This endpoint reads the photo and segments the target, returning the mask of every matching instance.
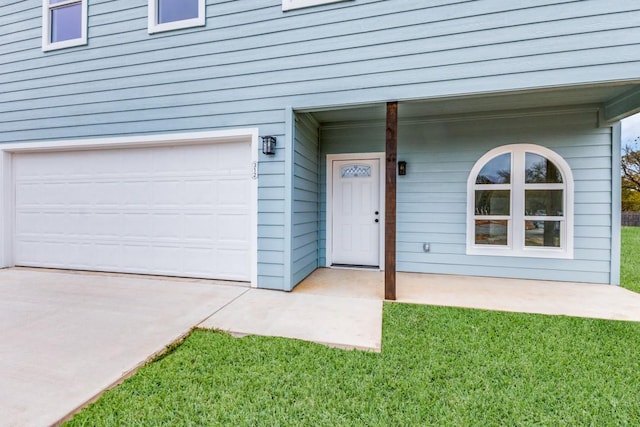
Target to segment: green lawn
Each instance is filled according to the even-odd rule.
[[[621,284],[626,288],[640,293],[640,227],[623,227],[621,238],[622,243],[621,254]]]
[[[180,346],[161,359],[147,366],[71,420],[70,425],[230,425],[234,426],[275,425],[341,426],[346,425],[404,426],[425,425],[588,425],[601,426],[640,425],[640,324],[636,323],[397,304],[385,304],[382,354],[332,349],[319,345],[286,339],[253,337],[235,339],[221,333],[197,330]]]

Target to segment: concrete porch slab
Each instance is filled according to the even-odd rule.
[[[613,320],[640,321],[640,295],[617,286],[592,284],[478,277],[409,273],[397,273],[397,296],[399,302],[503,311],[572,316]],[[316,271],[295,288],[297,293],[324,295],[383,300],[384,276],[382,272],[322,268]]]
[[[319,268],[301,282],[293,291],[297,293],[355,298],[359,298],[379,300],[384,300],[384,273],[380,271],[333,268]]]
[[[422,304],[464,307],[503,311],[532,313],[630,321],[640,321],[640,295],[618,286],[581,283],[559,282],[455,276],[455,279],[442,275],[430,275],[426,277],[420,274],[402,273],[399,277],[398,301]]]
[[[43,426],[55,423],[124,377],[167,346],[187,333],[197,324],[249,289],[244,287],[226,285],[211,281],[174,280],[132,276],[18,269],[0,269],[0,395],[1,426]]]
[[[225,331],[233,334],[271,336],[299,339],[342,348],[354,348],[380,351],[382,328],[382,300],[353,298],[333,295],[313,295],[301,293],[286,293],[275,291],[252,289],[202,323],[200,327]]]

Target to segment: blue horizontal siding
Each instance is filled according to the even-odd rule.
[[[246,98],[250,88],[274,90],[265,97],[319,92],[316,82],[325,81],[340,89],[336,79],[359,81],[359,85],[347,84],[346,91],[362,87],[360,76],[367,75],[370,87],[407,84],[400,76],[406,71],[420,78],[419,83],[439,80],[437,71],[425,73],[430,69],[441,69],[445,80],[494,75],[497,69],[508,74],[542,71],[551,68],[580,68],[602,62],[602,57],[636,59],[627,47],[640,41],[640,31],[637,27],[638,10],[626,2],[587,3],[576,9],[574,1],[564,4],[520,1],[508,6],[499,1],[444,5],[439,8],[396,3],[392,12],[384,2],[359,2],[358,7],[317,8],[313,13],[283,14],[274,2],[247,1],[245,6],[231,8],[227,14],[215,14],[218,5],[210,3],[208,27],[152,36],[146,35],[146,3],[138,0],[135,15],[128,14],[128,21],[112,2],[92,5],[90,20],[111,17],[114,29],[95,22],[88,48],[61,53],[47,54],[44,68],[42,53],[38,52],[39,34],[30,34],[23,49],[8,57],[6,81],[5,94],[17,93],[15,101],[37,99],[36,89],[45,96],[72,97],[76,94],[97,93],[108,95],[110,90],[129,91],[157,85],[158,96],[183,95],[190,91],[190,82],[198,82],[200,92],[217,91],[224,97],[212,102],[228,102]],[[73,58],[79,78],[71,80],[63,73],[56,73],[52,66],[66,70]],[[31,9],[31,27],[37,30],[40,24],[38,9]],[[68,106],[76,106],[89,100],[77,96]],[[112,59],[123,57],[132,59],[125,64]],[[617,45],[602,40],[625,40]],[[314,49],[313,42],[321,42],[321,49]],[[322,27],[321,38],[313,27]],[[19,50],[14,41],[6,45]],[[377,30],[388,32],[377,38]],[[210,68],[204,80],[203,68]],[[398,74],[389,80],[388,72]],[[357,18],[357,29],[351,24]]]
[[[319,196],[318,179],[319,175],[318,164],[318,123],[308,114],[295,114],[295,121],[293,183],[292,243],[292,270],[291,289],[318,267],[318,208]]]

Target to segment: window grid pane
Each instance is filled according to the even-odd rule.
[[[538,154],[527,152],[525,156],[525,162],[526,166],[525,175],[525,183],[563,183],[562,175],[556,165],[548,159]]]
[[[508,240],[509,220],[475,220],[475,244],[479,245],[508,246]]]
[[[561,235],[562,221],[535,221],[525,220],[525,247],[538,247],[561,248]]]
[[[360,165],[354,164],[356,165],[352,165],[346,166],[341,169],[341,176],[344,178],[371,177],[371,167],[367,165]]]
[[[476,184],[509,184],[511,181],[511,153],[505,153],[494,158],[484,165],[476,178]]]
[[[475,215],[510,215],[510,190],[475,190]]]
[[[158,10],[157,22],[160,24],[186,20],[195,19],[199,17],[199,0],[157,0]]]
[[[51,28],[50,41],[53,43],[82,38],[82,4],[80,2],[51,9]]]
[[[525,190],[525,216],[557,216],[562,217],[564,214],[564,190]]]

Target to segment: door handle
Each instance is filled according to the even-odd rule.
[[[376,218],[375,221],[377,224],[379,221],[379,219]]]
[[[375,215],[379,215],[379,211],[375,211]]]

